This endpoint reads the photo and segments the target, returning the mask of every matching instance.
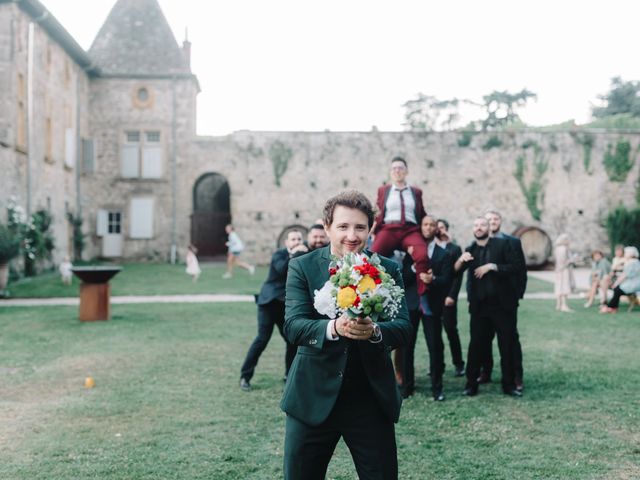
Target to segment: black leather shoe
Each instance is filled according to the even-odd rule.
[[[523,396],[523,395],[522,391],[520,391],[514,388],[515,389],[511,390],[504,391],[505,395],[508,395],[512,397],[519,398]]]
[[[401,395],[403,399],[406,399],[414,395],[414,390],[412,389],[401,389]]]
[[[249,381],[241,377],[239,385],[241,390],[247,392],[251,391],[253,389],[252,388]]]
[[[516,379],[515,382],[515,389],[521,392],[523,392],[524,387],[522,379]]]
[[[468,387],[463,390],[462,394],[469,397],[476,396],[478,393],[478,388],[476,387]]]
[[[440,402],[445,400],[445,397],[442,392],[440,392],[433,395],[433,400],[437,402]]]
[[[465,376],[465,368],[463,364],[462,366],[458,367],[455,368],[454,372],[454,376],[457,377],[461,377]]]
[[[478,376],[477,381],[480,384],[487,384],[492,382],[490,375],[487,374],[483,372]]]

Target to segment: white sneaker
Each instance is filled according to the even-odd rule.
[[[255,273],[255,266],[251,265],[249,267],[249,273],[250,275],[254,275]]]
[[[232,274],[229,272],[225,272],[222,277],[224,279],[228,279],[232,278]]]

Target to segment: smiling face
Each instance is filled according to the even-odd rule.
[[[431,242],[435,236],[438,230],[437,224],[434,218],[428,216],[424,216],[421,222],[421,231],[423,236],[427,242]]]
[[[399,186],[403,186],[408,173],[408,169],[404,162],[400,161],[395,161],[391,163],[390,175],[391,179],[394,184]]]
[[[312,250],[323,247],[328,243],[328,239],[325,230],[317,228],[314,228],[309,231],[307,238],[307,242],[309,246]]]
[[[346,207],[338,204],[333,211],[333,220],[331,224],[325,227],[331,246],[331,253],[339,257],[351,252],[359,252],[363,250],[366,244],[369,232],[368,218],[366,214],[359,210]]]

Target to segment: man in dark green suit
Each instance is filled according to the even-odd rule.
[[[304,480],[323,479],[336,444],[342,436],[351,452],[360,479],[396,479],[398,470],[394,423],[398,421],[401,401],[389,353],[390,349],[407,344],[412,331],[404,300],[396,319],[375,324],[370,318],[354,320],[345,315],[333,320],[319,314],[314,307],[314,291],[321,288],[329,278],[330,255],[340,257],[349,252],[360,252],[364,249],[374,216],[371,204],[363,194],[355,191],[347,191],[329,199],[323,211],[325,228],[330,239],[330,245],[290,261],[286,290],[285,337],[298,348],[285,388],[280,407],[287,413],[284,459],[284,471],[286,480]],[[396,262],[381,257],[381,264],[399,285],[403,284]]]

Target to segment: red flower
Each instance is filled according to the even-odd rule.
[[[375,277],[374,280],[375,284],[377,285],[382,283],[382,281],[379,277]]]
[[[356,296],[356,298],[353,303],[353,306],[358,307],[360,303],[360,297],[358,296]]]
[[[329,272],[330,276],[335,275],[333,274],[337,273],[337,269],[334,267],[330,268],[329,267]]]

